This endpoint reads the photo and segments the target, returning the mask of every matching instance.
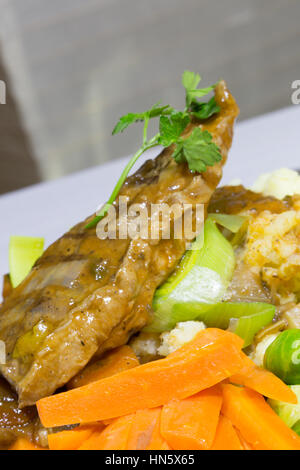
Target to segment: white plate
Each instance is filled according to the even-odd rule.
[[[0,197],[0,212],[1,222],[0,245],[0,277],[8,271],[8,248],[9,236],[14,234],[21,235],[41,236],[45,237],[47,245],[55,240],[73,225],[95,211],[99,204],[103,203],[110,193],[114,184],[128,159],[122,159],[54,181],[44,183]],[[246,186],[252,184],[259,174],[281,167],[300,168],[300,145],[299,138],[300,106],[294,106],[277,112],[255,118],[237,125],[235,133],[234,143],[225,169],[222,183],[229,183],[232,179],[240,178]]]

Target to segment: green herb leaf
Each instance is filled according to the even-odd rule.
[[[204,120],[210,118],[211,116],[220,112],[220,106],[216,103],[215,98],[216,97],[212,97],[207,103],[202,103],[195,101],[191,103],[191,112],[193,116],[200,120]]]
[[[184,71],[182,78],[182,83],[186,91],[186,109],[182,112],[176,111],[169,105],[162,106],[158,103],[148,110],[141,113],[130,113],[122,116],[111,133],[114,135],[124,131],[127,127],[136,122],[140,121],[144,122],[143,136],[142,145],[127,164],[117,182],[107,202],[102,209],[99,214],[86,225],[87,229],[95,227],[100,220],[106,215],[109,207],[114,202],[132,167],[143,153],[152,148],[158,145],[166,147],[176,143],[176,147],[172,157],[179,163],[187,162],[190,170],[197,172],[205,171],[207,167],[221,160],[221,156],[219,148],[212,141],[212,137],[208,131],[202,132],[199,128],[195,129],[189,137],[184,140],[181,136],[183,132],[191,121],[193,115],[199,119],[206,119],[221,110],[213,98],[207,103],[201,103],[196,100],[214,90],[215,85],[202,89],[197,88],[201,80],[201,76],[190,71]],[[160,117],[159,126],[159,133],[155,134],[152,138],[148,138],[148,130],[149,120],[156,117]]]
[[[187,70],[183,72],[182,79],[182,84],[187,91],[190,90],[196,89],[199,84],[201,80],[201,76],[198,74]]]
[[[219,147],[213,142],[211,134],[207,131],[203,131],[199,128],[195,128],[191,134],[187,139],[183,139],[178,143],[174,152],[173,157],[177,163],[187,162],[190,170],[194,172],[205,172],[208,166],[212,166],[221,160],[222,158]]]
[[[179,112],[174,112],[169,116],[161,116],[159,125],[160,135],[157,142],[165,147],[167,147],[173,143],[177,142],[182,133],[190,122],[190,118],[187,113]]]
[[[201,80],[200,74],[196,74],[190,71],[184,71],[182,78],[182,83],[186,91],[186,107],[188,110],[193,102],[197,102],[196,98],[200,98],[210,93],[214,89],[215,85],[206,88],[200,89],[197,88]]]
[[[164,114],[166,115],[171,113],[173,109],[168,105],[163,106],[159,106],[159,103],[156,103],[153,107],[146,111],[142,113],[129,113],[121,117],[119,121],[113,130],[112,134],[114,135],[118,133],[122,132],[130,125],[136,122],[140,122],[144,121],[148,119],[154,118]]]

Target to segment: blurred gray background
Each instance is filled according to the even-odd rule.
[[[180,107],[184,106],[180,78],[186,68],[202,73],[204,86],[225,77],[240,106],[242,119],[291,105],[291,82],[300,78],[300,0],[0,0],[0,79],[7,81],[7,105],[0,105],[0,194],[43,180],[52,179],[132,153],[140,142],[141,128],[136,127],[119,136],[111,137],[111,130],[120,116],[130,111],[142,111],[159,100]]]

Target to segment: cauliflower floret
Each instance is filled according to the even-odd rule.
[[[179,322],[174,329],[169,332],[165,332],[161,334],[161,339],[162,343],[157,352],[162,356],[166,356],[175,351],[185,344],[193,339],[198,332],[206,328],[204,322],[194,321]]]
[[[295,171],[291,170],[287,168],[283,168],[270,173],[260,175],[253,185],[252,190],[256,192],[259,192],[267,196],[273,196],[279,199],[283,199],[285,196],[289,195],[300,194],[300,175]]]
[[[160,345],[160,338],[159,334],[153,333],[140,333],[138,336],[133,338],[129,343],[133,350],[136,355],[141,363],[144,363],[152,361],[158,358],[158,349]]]
[[[266,351],[269,346],[276,338],[280,333],[275,333],[277,334],[271,334],[266,336],[256,345],[255,350],[251,353],[250,357],[257,366],[262,367],[263,367],[264,357]]]

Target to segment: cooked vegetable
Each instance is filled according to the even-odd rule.
[[[48,444],[50,450],[77,450],[85,441],[89,439],[89,438],[97,428],[94,426],[79,426],[79,427],[71,430],[67,430],[49,434],[48,437]]]
[[[157,425],[157,423],[160,423],[161,412],[161,408],[157,408],[149,409],[138,410],[135,414],[130,431],[129,430],[128,440],[126,446],[126,450],[147,450],[148,446],[150,446],[153,432]]]
[[[292,428],[293,431],[300,436],[300,419]]]
[[[242,446],[243,446],[243,450],[254,450],[254,448],[245,440],[240,431],[236,428],[234,428],[240,441]]]
[[[159,106],[159,102],[150,109],[141,113],[130,113],[121,117],[119,121],[113,130],[113,135],[123,131],[131,124],[142,121],[144,123],[143,136],[143,142],[140,148],[133,156],[124,169],[109,199],[100,212],[86,227],[88,229],[93,227],[106,215],[109,208],[113,203],[118,195],[121,188],[132,167],[143,153],[152,148],[160,145],[166,148],[171,145],[175,146],[172,156],[177,163],[187,162],[189,169],[194,172],[202,172],[206,170],[207,166],[211,166],[220,161],[222,159],[219,147],[212,141],[212,135],[206,130],[195,128],[189,136],[182,137],[182,134],[195,116],[199,119],[207,119],[222,109],[216,104],[214,97],[207,103],[199,103],[196,98],[205,96],[215,89],[215,85],[202,89],[197,88],[202,78],[193,72],[185,71],[182,78],[182,82],[186,92],[186,107],[184,111],[177,111],[169,105]],[[147,132],[150,119],[159,117],[159,132],[151,138],[148,138]]]
[[[116,419],[102,431],[95,431],[89,439],[82,444],[79,448],[79,450],[125,450],[126,448],[129,434],[135,415],[128,415]]]
[[[14,236],[10,236],[9,253],[9,257],[10,277],[12,284],[14,288],[16,287],[23,281],[30,271],[37,259],[42,255],[44,247],[44,239],[36,237]]]
[[[239,336],[244,339],[244,347],[249,346],[253,341],[256,334],[264,327],[271,323],[274,317],[275,313],[275,306],[269,304],[257,303],[252,303],[245,305],[244,303],[242,308],[240,304],[238,304],[241,308],[252,310],[247,305],[253,305],[253,310],[257,307],[257,312],[249,315],[242,316],[239,318],[235,318],[233,317],[230,321],[230,330]],[[235,308],[238,310],[238,307]]]
[[[178,322],[182,321],[193,320],[199,316],[199,310],[193,315],[188,306],[191,302],[197,302],[197,309],[203,308],[203,313],[212,306],[208,304],[219,302],[222,298],[233,274],[235,263],[234,253],[231,245],[227,240],[220,232],[213,220],[207,219],[204,226],[204,233],[197,238],[191,250],[187,251],[176,270],[162,286],[156,291],[153,302],[153,308],[155,312],[153,320],[151,324],[145,328],[146,331],[157,332],[162,332],[172,329]],[[180,307],[176,308],[176,304],[180,304]],[[185,304],[188,304],[185,309]]]
[[[182,399],[197,393],[218,383],[236,373],[242,368],[242,362],[240,351],[243,342],[239,337],[231,333],[216,329],[207,329],[198,333],[194,339],[164,359],[145,364],[79,388],[45,398],[38,401],[37,406],[43,426],[50,427],[79,423],[84,423],[107,419],[135,412],[139,409],[152,408],[168,403],[171,399]]]
[[[126,370],[130,369],[139,365],[139,362],[135,354],[130,346],[125,345],[107,353],[103,358],[96,362],[89,365],[71,380],[68,385],[68,389],[79,387],[113,375]]]
[[[161,414],[162,410],[160,407],[160,413],[159,418],[156,422],[155,426],[153,430],[150,442],[148,446],[147,445],[147,450],[171,450],[170,446],[168,444],[163,437],[162,437],[160,428],[161,422]]]
[[[300,450],[300,438],[291,430],[286,425],[276,414],[260,394],[247,388],[243,388],[228,384],[223,386],[223,401],[222,412],[241,433],[245,440],[256,450]]]
[[[286,383],[290,385],[295,385],[300,384],[300,329],[288,329],[290,330],[283,331],[270,345],[267,349],[264,358],[264,367],[272,372],[279,377]]]
[[[216,433],[222,401],[222,394],[220,388],[216,387],[212,387],[193,396],[182,400],[174,400],[163,407],[161,421],[161,434],[173,450],[202,450],[209,449],[213,442]]]
[[[209,214],[208,215],[208,219],[209,218],[218,224],[227,229],[233,233],[237,233],[240,230],[247,220],[247,217],[243,216],[218,213],[211,213]]]
[[[297,403],[297,397],[292,389],[285,384],[276,376],[270,372],[259,367],[242,352],[243,362],[244,364],[242,369],[236,374],[230,378],[230,382],[237,384],[246,386],[258,392],[263,395],[272,399],[284,401],[293,404]]]
[[[184,450],[207,449],[219,450],[249,449],[300,450],[300,438],[276,414],[264,399],[262,394],[294,403],[298,401],[293,390],[270,372],[260,369],[241,351],[242,341],[238,336],[224,330],[208,328],[199,332],[194,338],[166,358],[142,365],[75,389],[40,400],[37,405],[42,423],[48,428],[78,423],[92,423],[88,425],[50,435],[49,440],[50,449],[111,450]],[[299,419],[296,415],[294,423],[296,431]],[[245,384],[261,392],[251,391]],[[236,383],[232,386],[228,381]]]
[[[214,440],[210,450],[244,450],[244,447],[241,442],[236,431],[233,426],[230,420],[226,417],[221,414],[219,420]]]
[[[269,399],[268,401],[270,405],[282,420],[286,423],[288,427],[293,428],[296,423],[300,420],[300,385],[291,385],[291,389],[297,398],[296,404],[292,404],[283,399],[279,400],[280,399]]]
[[[26,451],[41,450],[47,450],[39,446],[24,438],[18,438],[14,443],[9,449],[10,450]]]
[[[230,326],[230,330],[244,339],[244,347],[251,344],[256,333],[262,328],[272,322],[275,312],[275,306],[270,304],[257,302],[249,303],[238,303],[222,302],[210,305],[197,302],[178,302],[173,305],[173,313],[176,318],[180,316],[201,321],[210,327],[215,327],[225,329]]]

